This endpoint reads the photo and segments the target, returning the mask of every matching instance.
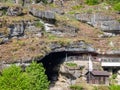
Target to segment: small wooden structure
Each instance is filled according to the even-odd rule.
[[[86,73],[87,83],[92,84],[103,84],[108,85],[109,83],[109,79],[108,81],[109,77],[109,73],[106,71],[89,71]]]

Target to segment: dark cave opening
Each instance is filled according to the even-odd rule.
[[[67,57],[72,56],[82,56],[84,54],[88,55],[87,54],[89,53],[82,52],[68,51],[62,51],[60,52],[52,52],[45,56],[45,57],[38,61],[38,63],[43,63],[44,69],[45,67],[46,72],[45,72],[48,77],[48,80],[52,82],[59,80],[58,79],[59,72],[60,66],[62,63],[66,61],[66,54],[67,56]],[[67,61],[69,61],[68,59]]]
[[[55,52],[51,53],[47,55],[42,59],[38,62],[44,63],[43,64],[43,65],[46,70],[45,74],[46,73],[47,74],[49,82],[50,81],[57,81],[58,78],[59,66],[61,64],[64,62],[64,59],[66,55],[66,52]]]

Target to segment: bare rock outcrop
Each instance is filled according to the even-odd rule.
[[[30,12],[33,16],[41,18],[50,20],[54,20],[55,18],[55,13],[53,11],[49,10],[40,10],[36,8],[32,7],[30,10]]]
[[[12,16],[18,16],[22,14],[22,9],[23,11],[22,7],[14,6],[16,7],[9,7],[7,10],[7,15]]]
[[[92,13],[94,14],[88,13],[81,13],[83,14],[78,14],[74,15],[77,17],[75,18],[81,21],[89,24],[96,28],[98,28],[102,30],[103,31],[112,33],[119,34],[120,32],[120,23],[114,18],[112,16],[101,13]]]

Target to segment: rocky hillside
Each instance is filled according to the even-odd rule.
[[[6,63],[15,62],[26,62],[35,59],[41,58],[47,54],[53,51],[54,48],[61,48],[62,51],[63,48],[70,47],[79,47],[83,49],[88,50],[91,48],[95,50],[98,53],[119,53],[120,47],[120,17],[119,10],[114,9],[114,5],[109,2],[106,1],[108,0],[101,0],[94,5],[89,3],[85,2],[85,0],[49,0],[46,2],[43,0],[39,1],[39,0],[26,0],[7,0],[5,3],[5,0],[1,0],[0,7],[0,62],[8,62]],[[82,41],[83,42],[82,46],[82,48],[80,43]],[[120,1],[118,0],[117,4]],[[89,45],[90,48],[88,48]]]

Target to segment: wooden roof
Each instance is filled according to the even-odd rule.
[[[91,71],[90,73],[96,76],[109,76],[110,75],[109,72],[105,71]],[[85,74],[87,75],[89,71]]]

